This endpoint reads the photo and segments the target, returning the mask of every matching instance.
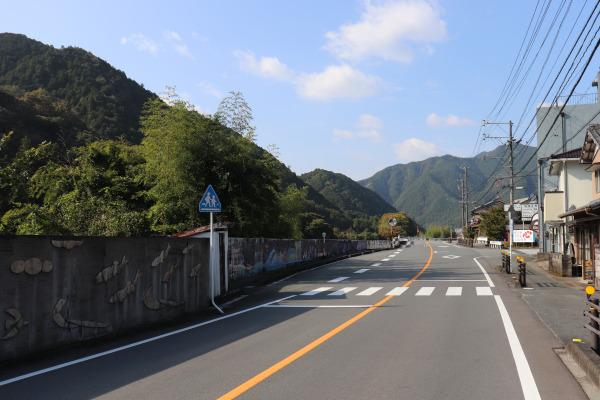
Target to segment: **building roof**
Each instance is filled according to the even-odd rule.
[[[557,215],[559,218],[563,218],[580,213],[585,213],[587,214],[594,211],[597,212],[600,210],[600,199],[596,199],[594,200],[593,200],[585,206],[570,210],[562,214]]]
[[[571,150],[561,153],[552,154],[549,158],[552,160],[553,159],[579,159],[582,154],[583,150],[581,147],[576,149]]]
[[[580,158],[580,163],[592,163],[596,150],[600,143],[600,124],[591,124],[588,128],[582,149],[582,154]]]
[[[552,154],[549,158],[550,162],[549,169],[549,175],[559,175],[561,170],[562,170],[563,162],[571,160],[572,161],[580,161],[581,156],[583,152],[583,148],[582,147],[575,149],[571,150],[561,153]]]
[[[499,198],[496,198],[491,201],[482,205],[478,206],[474,208],[470,211],[471,215],[475,215],[481,213],[481,212],[490,210],[492,208],[498,207],[498,206],[506,204],[507,203],[503,200]]]
[[[186,231],[172,234],[171,236],[176,237],[187,237],[206,232],[210,232],[210,225],[200,227],[190,230]],[[227,222],[217,222],[213,224],[213,231],[220,231],[227,230],[233,226],[233,223]]]

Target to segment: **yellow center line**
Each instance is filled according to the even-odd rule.
[[[301,349],[265,370],[219,398],[216,400],[229,400],[234,399],[293,362],[298,359],[359,320],[385,303],[395,296],[387,296],[384,299],[347,321],[332,330]],[[427,263],[417,275],[402,286],[407,287],[419,277],[429,266],[432,260],[433,252],[431,245],[427,243],[430,248],[430,255]]]

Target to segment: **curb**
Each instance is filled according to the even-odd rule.
[[[588,345],[581,343],[571,342],[564,348],[573,359],[582,369],[586,374],[594,385],[600,390],[600,356]]]

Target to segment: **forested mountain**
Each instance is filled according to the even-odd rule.
[[[86,124],[87,130],[102,139],[123,137],[133,143],[139,143],[141,139],[139,119],[144,102],[157,96],[126,76],[124,72],[118,70],[103,60],[80,48],[68,47],[59,49],[28,38],[22,34],[2,33],[0,37],[0,86],[10,86],[16,95],[43,89],[52,97],[62,100],[68,108],[74,110],[82,121]]]
[[[431,224],[460,226],[462,211],[460,189],[460,181],[464,176],[464,167],[468,168],[468,187],[470,208],[485,203],[498,195],[508,200],[508,178],[509,174],[507,150],[505,146],[499,146],[492,152],[484,153],[472,158],[461,158],[448,155],[430,158],[422,161],[395,165],[384,169],[370,178],[360,181],[360,184],[374,191],[399,210],[405,213],[421,226],[426,226]],[[535,148],[517,144],[514,151],[514,172],[521,172],[515,179],[515,186],[521,186],[525,189],[515,191],[515,198],[526,197],[533,193],[537,193],[537,189]]]
[[[18,34],[0,33],[0,187],[4,195],[0,200],[0,232],[27,234],[50,233],[56,234],[133,235],[170,232],[203,223],[188,198],[194,198],[210,176],[222,200],[229,200],[231,208],[219,215],[237,222],[236,234],[318,237],[325,231],[329,237],[346,237],[371,229],[371,234],[376,235],[376,216],[339,208],[248,138],[224,125],[220,118],[200,116],[175,97],[171,111],[153,94],[104,61],[82,49],[70,47],[58,49]],[[149,144],[141,140],[156,130],[148,128],[159,115],[175,119],[162,123],[166,130],[174,129],[174,140],[189,140],[191,132],[183,132],[177,121],[187,120],[200,137],[210,131],[209,139],[223,141],[219,148],[230,148],[230,154],[204,161],[212,170],[205,170],[194,189],[176,186],[179,176],[172,176],[169,190],[160,189],[160,175],[151,172],[145,156],[150,153],[152,162],[161,156],[161,151],[153,153]],[[189,145],[179,149],[183,153],[164,161],[172,164],[186,158]],[[211,142],[204,139],[196,154],[210,153]],[[175,167],[191,175],[192,162],[187,161]],[[275,209],[268,211],[267,197]],[[222,177],[220,186],[214,183],[217,177]]]
[[[381,215],[391,212],[396,211],[394,207],[381,198],[378,194],[371,190],[362,186],[345,175],[320,169],[315,170],[301,175],[300,178],[305,182],[324,196],[328,201],[332,203],[340,209],[362,213],[369,215]]]

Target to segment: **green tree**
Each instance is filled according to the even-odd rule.
[[[306,201],[308,190],[308,186],[298,189],[293,183],[283,191],[280,196],[280,213],[279,222],[277,226],[278,230],[276,236],[285,238],[302,239],[303,235],[301,227],[302,219],[302,214],[306,206]]]
[[[486,212],[482,212],[480,215],[481,221],[479,226],[481,235],[487,236],[489,240],[502,240],[506,238],[506,221],[503,206],[498,206],[500,207],[493,208]]]
[[[212,116],[215,120],[250,140],[254,141],[256,137],[255,132],[257,127],[251,126],[251,122],[253,119],[252,110],[245,100],[241,92],[235,92],[231,91],[229,96],[225,97],[221,102],[216,113]]]
[[[279,195],[279,182],[280,168],[273,156],[256,145],[247,137],[242,136],[221,124],[218,120],[205,117],[195,111],[192,105],[180,99],[173,89],[169,88],[165,95],[166,103],[158,99],[151,100],[146,104],[141,121],[144,137],[141,147],[146,160],[145,176],[150,188],[147,193],[154,203],[150,210],[153,230],[164,233],[187,229],[208,223],[208,215],[198,213],[198,204],[209,183],[213,186],[222,204],[222,212],[218,215],[219,219],[235,223],[231,234],[249,237],[266,237],[275,235],[279,218]]]
[[[110,141],[92,142],[86,146],[72,149],[70,157],[64,158],[53,144],[44,144],[21,153],[12,164],[14,169],[27,176],[26,182],[28,196],[21,196],[22,203],[15,203],[13,208],[4,214],[0,223],[0,231],[5,234],[56,234],[122,236],[144,235],[149,233],[149,225],[146,215],[147,203],[140,193],[144,191],[139,177],[143,160],[134,148],[126,144]]]
[[[396,236],[400,236],[413,235],[416,230],[416,227],[414,223],[405,213],[401,212],[396,212],[394,213],[387,213],[383,215],[379,221],[379,234],[384,237],[389,238]],[[395,218],[396,222],[395,226],[391,226],[389,222],[391,218]]]

